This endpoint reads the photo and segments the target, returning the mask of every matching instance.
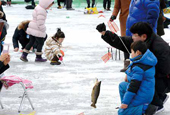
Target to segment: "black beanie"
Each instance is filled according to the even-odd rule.
[[[100,32],[105,31],[106,31],[106,27],[104,23],[97,25],[96,29]]]

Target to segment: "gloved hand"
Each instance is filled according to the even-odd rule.
[[[112,15],[110,18],[110,20],[111,22],[115,20],[116,18],[116,16]]]
[[[97,25],[96,29],[100,32],[105,31],[106,31],[106,27],[104,23]]]
[[[63,59],[63,57],[61,53],[59,53],[58,52],[57,57],[61,62]]]

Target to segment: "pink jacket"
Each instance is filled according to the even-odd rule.
[[[47,14],[46,9],[53,1],[54,3],[54,0],[39,0],[39,5],[36,6],[32,14],[33,18],[29,24],[26,33],[27,31],[27,34],[37,37],[40,37],[45,38],[46,34],[46,29],[45,22]]]

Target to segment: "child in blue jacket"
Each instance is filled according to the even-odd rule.
[[[155,77],[154,79],[155,73],[155,66],[157,63],[157,59],[154,55],[147,47],[145,43],[141,41],[136,41],[132,43],[131,48],[131,59],[129,59],[133,62],[131,63],[126,71],[126,73],[125,82],[121,82],[119,85],[119,91],[121,100],[121,104],[120,108],[118,112],[118,115],[140,115],[144,114],[147,107],[151,102],[153,98],[155,89]]]

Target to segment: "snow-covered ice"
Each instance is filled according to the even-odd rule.
[[[10,53],[11,57],[10,68],[5,73],[5,75],[16,75],[23,78],[28,79],[32,81],[35,89],[27,90],[33,103],[37,115],[77,115],[80,113],[84,112],[85,115],[117,115],[116,107],[120,106],[120,102],[118,90],[118,84],[124,80],[125,74],[119,72],[123,65],[123,54],[121,51],[121,60],[110,60],[105,64],[101,59],[102,56],[107,53],[107,47],[110,46],[101,39],[101,35],[96,31],[96,25],[103,22],[107,23],[110,17],[112,12],[108,12],[102,13],[106,18],[102,17],[98,18],[98,16],[102,14],[90,15],[83,15],[83,9],[77,9],[74,11],[68,11],[64,9],[58,10],[57,8],[53,8],[48,11],[48,17],[46,21],[47,31],[48,36],[52,36],[56,32],[56,28],[60,28],[64,32],[66,37],[63,43],[63,49],[62,49],[65,53],[64,64],[57,66],[52,66],[49,61],[45,63],[35,63],[35,54],[31,53],[28,56],[29,63],[25,63],[20,60],[21,52],[13,52],[12,40],[12,36],[16,27],[21,21],[25,20],[32,19],[32,10],[26,10],[24,5],[12,5],[12,7],[4,7],[4,10],[7,16],[7,19],[10,26],[5,42],[6,43],[10,44]],[[17,97],[22,95],[23,91],[20,85],[15,85],[6,90],[4,87],[1,93],[1,100],[5,108],[0,110],[0,115],[19,115],[17,113],[21,99]],[[101,91],[98,100],[96,109],[91,107],[91,92],[96,78],[102,81],[101,86]],[[33,111],[30,106],[27,99],[25,99],[21,113],[27,114]],[[159,115],[170,115],[170,101],[169,99],[165,106],[165,111]],[[165,30],[166,35],[163,36],[164,39],[169,42],[170,41],[169,34],[170,30],[166,29]],[[118,17],[116,23],[119,25]],[[115,53],[115,49],[113,49],[114,55]]]

